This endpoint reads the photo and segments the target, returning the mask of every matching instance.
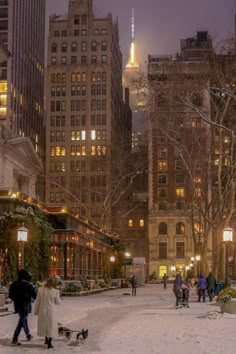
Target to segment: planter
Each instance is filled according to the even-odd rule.
[[[236,314],[236,298],[235,300],[234,298],[229,301],[225,303],[219,303],[221,310],[222,313]]]

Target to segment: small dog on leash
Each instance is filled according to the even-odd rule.
[[[63,334],[66,338],[66,339],[70,340],[72,336],[73,333],[77,333],[76,338],[79,343],[84,344],[84,343],[88,336],[88,329],[84,330],[85,329],[79,330],[81,331],[72,330],[69,328],[65,327],[60,324],[59,323],[58,329],[58,333],[61,337]]]

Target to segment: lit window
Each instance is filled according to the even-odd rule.
[[[195,197],[201,197],[201,188],[195,188],[194,193]]]
[[[106,146],[102,146],[102,155],[104,155],[105,157],[106,153]]]
[[[86,155],[86,146],[82,146],[82,155]]]
[[[50,156],[53,157],[55,156],[55,147],[51,147],[50,152]]]
[[[91,155],[96,155],[96,146],[91,146]]]
[[[185,192],[184,188],[177,188],[176,191],[176,196],[179,197],[184,197],[185,196]]]
[[[91,132],[91,140],[96,140],[96,132],[97,131],[93,130]]]
[[[224,143],[229,143],[230,142],[230,138],[227,136],[225,136],[224,139]]]
[[[130,219],[128,221],[128,227],[133,227],[133,221],[134,220]]]
[[[142,219],[140,219],[139,223],[140,227],[142,227],[143,229],[144,225],[144,220]]]
[[[86,131],[82,131],[81,134],[81,140],[84,140],[82,141],[86,140]]]
[[[162,171],[166,171],[167,169],[167,165],[168,167],[167,161],[158,161],[158,170]]]
[[[61,147],[61,156],[65,156],[66,152],[65,154],[65,147]]]
[[[61,154],[61,147],[60,146],[56,146],[56,156],[60,156]]]
[[[159,148],[158,152],[158,156],[162,158],[168,157],[167,156],[167,148]]]
[[[71,131],[71,141],[74,141],[75,139],[75,131]]]

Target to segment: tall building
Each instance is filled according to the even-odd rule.
[[[5,125],[19,136],[30,138],[38,155],[42,158],[45,153],[43,112],[44,66],[44,44],[45,22],[45,0],[27,0],[23,1],[11,0],[12,1],[4,0],[0,2],[0,40],[7,48],[10,53],[8,61],[1,63],[0,74],[0,123]]]
[[[53,205],[64,205],[71,208],[73,212],[87,218],[104,227],[111,225],[111,207],[118,192],[116,187],[122,180],[122,155],[125,151],[123,141],[127,135],[128,126],[124,115],[127,111],[122,100],[122,57],[119,45],[118,21],[113,19],[110,12],[105,18],[97,18],[93,12],[93,0],[68,0],[68,14],[64,16],[51,15],[49,26],[47,76],[47,161],[46,165],[47,175],[47,202]]]
[[[204,207],[199,207],[203,201],[207,203],[209,197],[207,184],[210,178],[207,174],[209,161],[203,157],[207,155],[211,139],[210,128],[197,112],[201,111],[208,117],[211,113],[210,94],[208,88],[207,76],[209,72],[208,60],[209,54],[213,52],[211,39],[207,32],[198,32],[196,37],[191,38],[181,41],[181,53],[176,57],[166,55],[158,56],[150,55],[148,61],[148,74],[150,99],[149,114],[150,137],[149,144],[149,274],[155,272],[160,278],[165,274],[172,276],[179,272],[185,273],[191,262],[191,258],[201,249],[203,242],[202,227],[203,223],[202,216]],[[209,236],[207,246],[209,261],[211,261],[212,240]],[[188,96],[190,104],[185,103]]]
[[[0,39],[1,45],[7,49],[8,55],[3,61],[1,52],[0,77],[0,124],[3,125],[16,136],[30,138],[36,152],[43,162],[45,155],[45,134],[44,111],[44,63],[45,31],[45,0],[27,0],[23,1],[11,0],[2,0],[0,3]],[[42,171],[37,179],[36,188],[37,199],[44,200],[44,186],[45,178]]]

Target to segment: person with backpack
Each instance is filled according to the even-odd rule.
[[[210,272],[207,279],[208,288],[207,286],[208,294],[210,302],[213,300],[214,296],[215,289],[217,284],[216,279],[212,272]]]
[[[27,270],[21,269],[18,273],[18,279],[11,284],[9,290],[9,297],[14,303],[15,313],[19,314],[19,320],[13,336],[12,343],[17,345],[21,343],[19,343],[18,338],[22,329],[22,327],[24,331],[27,339],[29,342],[33,337],[30,332],[28,325],[28,316],[30,312],[31,314],[32,308],[32,304],[31,306],[32,301],[36,299],[36,290],[31,282],[32,276]]]

